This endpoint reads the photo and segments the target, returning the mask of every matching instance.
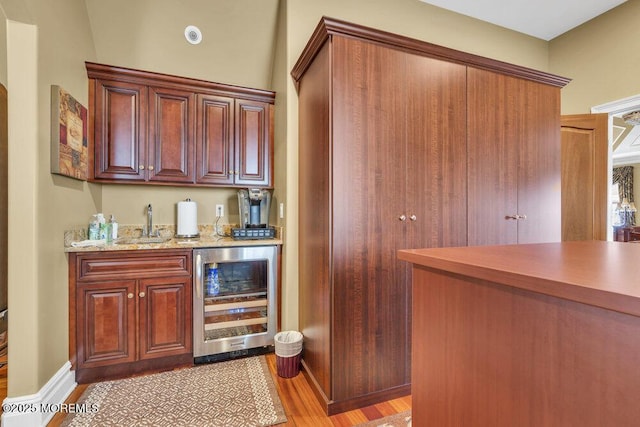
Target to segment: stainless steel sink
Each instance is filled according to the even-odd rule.
[[[115,244],[127,244],[125,245],[140,244],[164,243],[172,239],[170,237],[161,237],[148,237],[126,238],[121,238],[114,241]]]

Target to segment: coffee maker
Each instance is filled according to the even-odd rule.
[[[238,191],[238,197],[240,220],[241,228],[232,228],[232,237],[236,239],[261,239],[272,238],[276,235],[274,228],[269,226],[269,216],[271,200],[271,195],[269,190],[263,189],[250,188],[244,189]]]

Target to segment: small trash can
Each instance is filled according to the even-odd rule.
[[[285,378],[290,378],[294,377],[299,373],[302,350],[303,336],[300,332],[294,331],[284,331],[276,334],[274,338],[275,347],[277,372],[278,376]]]

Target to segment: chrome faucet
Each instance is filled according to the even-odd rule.
[[[146,230],[143,230],[143,236],[153,237],[153,228],[152,209],[152,205],[148,203],[147,210],[147,226]]]

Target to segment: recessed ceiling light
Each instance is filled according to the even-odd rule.
[[[199,44],[202,40],[202,34],[199,28],[195,26],[191,25],[190,25],[185,28],[184,34],[187,41],[192,44]]]

